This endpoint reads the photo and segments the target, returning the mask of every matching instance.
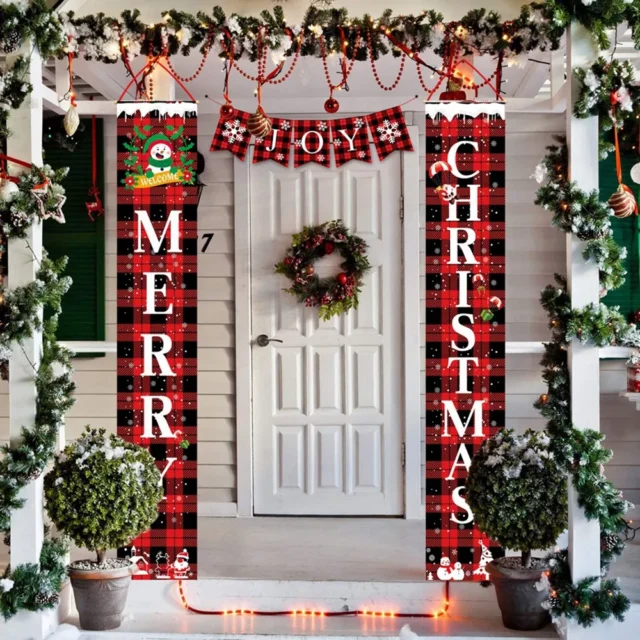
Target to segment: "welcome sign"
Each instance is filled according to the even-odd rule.
[[[499,103],[427,103],[426,108],[426,475],[426,579],[455,580],[488,580],[485,564],[501,551],[476,528],[470,508],[465,500],[465,481],[473,456],[484,440],[505,426],[505,128],[504,105]]]
[[[130,557],[136,565],[138,579],[188,579],[197,577],[197,216],[198,188],[195,182],[197,127],[196,105],[192,103],[117,103],[118,167],[117,212],[117,432],[124,440],[148,447],[162,475],[164,497],[160,504],[158,517],[152,528],[119,552],[120,557]]]

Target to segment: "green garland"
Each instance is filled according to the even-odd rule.
[[[15,60],[10,68],[0,73],[0,138],[5,138],[9,136],[10,132],[7,127],[7,122],[9,109],[17,109],[23,102],[27,95],[31,94],[32,88],[31,84],[25,81],[28,70],[28,61],[24,56],[19,56]]]
[[[65,257],[53,262],[44,255],[34,281],[5,294],[2,309],[2,332],[0,336],[0,360],[8,359],[12,348],[33,335],[35,331],[42,329],[43,341],[42,357],[36,375],[36,412],[34,426],[22,428],[21,441],[17,446],[3,446],[0,462],[0,530],[9,531],[11,512],[21,507],[23,502],[19,497],[20,490],[41,474],[55,453],[58,432],[63,423],[63,416],[75,402],[72,396],[75,386],[71,378],[71,352],[56,342],[55,335],[62,297],[71,286],[71,278],[61,276],[68,262]],[[7,620],[20,609],[35,611],[55,606],[66,571],[64,560],[67,545],[59,540],[46,540],[43,546],[39,566],[35,564],[20,565],[13,570],[7,569],[0,583],[0,611]],[[46,321],[40,320],[41,311],[45,305],[54,313]],[[62,365],[62,373],[55,372],[58,365]]]
[[[572,309],[565,278],[556,274],[556,285],[546,287],[541,296],[541,303],[548,314],[552,340],[544,345],[545,353],[541,362],[547,392],[534,404],[547,421],[547,428],[556,458],[568,469],[578,496],[578,502],[589,520],[599,520],[601,535],[601,575],[582,580],[574,585],[572,581],[567,550],[556,552],[549,557],[550,570],[545,579],[549,581],[550,595],[546,605],[554,618],[575,619],[581,626],[589,626],[596,620],[603,621],[611,617],[621,620],[631,604],[615,580],[603,580],[599,589],[594,587],[597,581],[606,576],[611,561],[622,554],[624,546],[623,534],[628,526],[624,517],[630,505],[604,475],[604,465],[611,457],[611,451],[602,447],[603,435],[593,430],[577,430],[572,423],[570,402],[571,394],[567,350],[572,339],[600,347],[612,344],[640,347],[640,333],[633,324],[628,324],[616,307],[610,308],[601,303],[589,305],[581,309]],[[614,241],[611,233],[608,208],[598,200],[597,192],[585,193],[567,180],[568,154],[563,138],[557,138],[558,143],[548,147],[548,154],[536,170],[536,178],[540,181],[547,178],[549,182],[538,189],[536,203],[553,212],[553,224],[568,233],[573,233],[588,244],[583,257],[599,265],[602,294],[621,285],[625,276],[621,262],[627,252]]]
[[[16,193],[3,200],[0,195],[0,220],[2,224],[2,230],[8,238],[23,238],[35,220],[51,218],[55,219],[59,222],[65,222],[62,213],[62,206],[65,201],[65,191],[60,182],[68,174],[68,168],[52,169],[48,164],[41,167],[33,166],[19,176]]]

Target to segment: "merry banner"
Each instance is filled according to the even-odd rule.
[[[188,579],[197,576],[197,217],[198,187],[195,179],[197,128],[196,104],[190,103],[153,103],[118,103],[117,279],[117,432],[124,440],[148,447],[162,475],[164,497],[159,506],[159,514],[151,529],[131,542],[131,546],[118,551],[120,557],[131,557],[137,567],[136,579]]]
[[[505,426],[505,121],[503,104],[427,103],[426,108],[426,467],[426,579],[455,580],[487,580],[486,563],[502,552],[476,528],[470,508],[465,501],[465,481],[473,456],[484,439]]]
[[[288,167],[293,154],[293,166],[297,167],[312,161],[326,167],[330,167],[333,154],[336,168],[352,160],[372,163],[369,138],[370,133],[380,161],[395,151],[414,151],[401,107],[397,106],[386,110],[358,117],[342,118],[331,120],[324,119],[304,120],[277,118],[269,118],[271,126],[268,134],[256,136],[254,146],[253,163],[271,160]],[[251,142],[251,114],[238,110],[234,110],[227,118],[221,115],[211,145],[211,151],[222,150],[229,151],[244,161]]]

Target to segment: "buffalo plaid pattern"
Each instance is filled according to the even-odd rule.
[[[118,551],[120,557],[134,555],[140,558],[138,579],[197,577],[197,230],[198,187],[176,183],[150,188],[126,189],[122,183],[126,170],[124,160],[128,155],[122,144],[130,138],[134,126],[152,125],[148,136],[165,131],[165,125],[184,126],[184,136],[197,143],[197,124],[196,107],[184,116],[173,116],[165,103],[158,103],[158,108],[143,116],[137,110],[134,115],[119,115],[117,123],[118,148],[117,229],[117,432],[124,440],[148,447],[160,472],[167,471],[163,479],[164,497],[159,506],[159,514],[151,529],[132,541],[131,546]],[[170,234],[168,230],[157,254],[153,252],[146,234],[142,229],[141,253],[134,252],[138,245],[138,225],[136,211],[147,211],[157,237],[161,236],[170,212],[179,210],[180,253],[168,253]],[[154,419],[153,438],[143,438],[143,397],[148,395],[169,397],[173,409],[166,417],[175,438],[163,438]],[[161,376],[156,358],[152,359],[154,375],[143,377],[143,334],[165,334],[172,340],[172,347],[166,356],[175,377]],[[150,272],[171,273],[171,278],[155,276],[156,288],[166,287],[166,295],[157,294],[155,303],[158,311],[173,306],[172,313],[145,315],[147,282],[144,274]],[[172,567],[177,555],[184,551],[189,555],[189,571],[183,576]],[[162,406],[156,399],[152,406],[157,412]],[[159,351],[160,340],[154,338],[154,349]],[[196,161],[196,147],[188,153]],[[188,440],[188,448],[180,447],[182,440]]]
[[[505,426],[505,122],[503,117],[454,115],[451,119],[426,117],[426,386],[426,571],[436,577],[442,559],[449,558],[442,568],[463,570],[466,580],[482,580],[487,578],[479,566],[483,542],[495,558],[502,555],[500,548],[486,538],[469,519],[467,511],[454,503],[454,493],[458,487],[464,487],[467,471],[460,450],[463,444],[471,458],[485,439]],[[450,252],[450,228],[472,228],[477,236],[471,247],[478,264],[467,264],[463,254],[459,258],[461,264],[448,264]],[[452,422],[448,420],[448,437],[444,436],[445,423],[444,400],[452,400],[465,426],[474,402],[482,400],[482,437],[474,437],[473,417],[461,438]],[[479,173],[471,178],[456,178],[452,172],[437,174],[435,181],[429,178],[428,169],[436,161],[448,162],[448,153],[453,144],[465,139],[477,144],[477,150],[466,144],[459,147],[456,155],[458,171],[464,174]],[[468,351],[455,351],[452,342],[461,347],[468,341],[452,329],[452,320],[459,313],[473,315],[474,346]],[[449,357],[479,358],[477,366],[469,362],[468,393],[456,393],[460,387],[458,361],[449,366]],[[457,187],[457,221],[447,221],[450,205],[441,198],[441,185]],[[479,222],[468,220],[471,208],[467,202],[470,185],[479,185],[478,208]],[[459,281],[461,271],[467,271],[468,307],[457,307],[460,298]],[[495,297],[501,301],[500,309],[492,308],[489,299]],[[489,309],[495,316],[485,321],[480,314]],[[459,235],[463,241],[467,236],[464,232]]]
[[[241,160],[245,159],[249,147],[251,136],[247,130],[247,126],[250,114],[239,110],[234,110],[234,114],[225,120],[220,116],[209,151],[224,150],[229,151]]]
[[[267,160],[272,160],[286,167],[289,165],[290,150],[291,146],[292,121],[278,118],[272,118],[272,130],[270,134],[264,138],[255,138],[253,157],[253,164]]]
[[[363,117],[358,117],[354,118],[343,118],[331,121],[332,141],[336,168],[351,160],[358,160],[370,163],[372,162],[367,128]]]
[[[293,124],[294,166],[295,168],[310,162],[314,162],[330,168],[330,122],[325,120],[295,120]]]
[[[371,114],[366,117],[369,128],[380,160],[382,160],[395,151],[405,150],[406,151],[414,151],[401,107],[397,106],[389,109]]]

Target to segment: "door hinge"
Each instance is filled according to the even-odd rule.
[[[405,467],[406,461],[406,444],[402,442],[401,451],[401,461],[402,467]]]
[[[400,199],[399,214],[400,220],[404,220],[404,196],[402,195],[401,194]]]

